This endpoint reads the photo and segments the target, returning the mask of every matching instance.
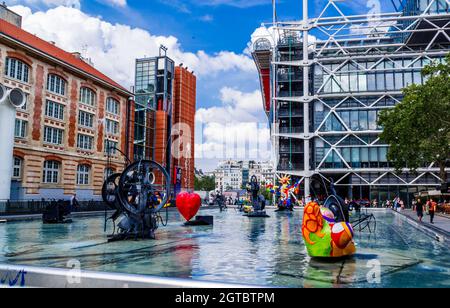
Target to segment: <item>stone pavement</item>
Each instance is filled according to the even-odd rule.
[[[435,215],[434,221],[434,225],[430,223],[430,216],[425,213],[424,214],[424,218],[423,216],[422,224],[427,227],[434,230],[443,232],[445,234],[450,235],[450,218],[448,218],[444,216],[439,215]],[[418,218],[416,212],[409,209],[407,209],[400,212],[402,214],[418,222]]]

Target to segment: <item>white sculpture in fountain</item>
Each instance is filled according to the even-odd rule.
[[[13,169],[13,157],[14,137],[16,113],[16,109],[24,106],[26,102],[26,97],[24,92],[20,88],[11,89],[7,89],[4,85],[0,84],[0,201],[5,201],[10,199],[11,185],[11,181]]]

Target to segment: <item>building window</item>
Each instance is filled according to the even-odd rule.
[[[107,112],[115,115],[119,115],[119,109],[120,103],[116,100],[112,98],[107,98],[106,103],[106,110]]]
[[[56,161],[45,161],[44,163],[43,176],[43,183],[50,184],[56,184],[58,183],[59,173],[60,163]]]
[[[21,61],[17,59],[13,58],[6,58],[5,73],[6,76],[23,82],[28,83],[29,81],[29,71],[30,69],[28,65]]]
[[[96,102],[96,96],[95,92],[88,88],[84,87],[83,86],[80,90],[80,102],[91,106],[95,106]]]
[[[26,138],[27,134],[27,130],[28,122],[24,120],[18,119],[16,119],[15,122],[15,138]]]
[[[91,136],[84,135],[82,134],[78,134],[77,141],[77,146],[79,149],[88,150],[92,150],[93,146],[93,139],[95,139]]]
[[[79,165],[77,168],[77,185],[89,185],[90,171],[90,166],[86,165]]]
[[[114,174],[114,170],[110,168],[106,168],[104,171],[104,174],[105,180],[107,179]]]
[[[44,142],[47,143],[58,145],[62,145],[63,141],[63,130],[51,127],[45,126],[44,129]]]
[[[64,120],[64,110],[65,106],[61,104],[48,100],[47,99],[46,104],[45,115],[49,117],[56,118],[54,119]]]
[[[115,135],[119,134],[119,124],[118,122],[107,119],[106,120],[106,131],[108,134],[112,134]]]
[[[13,179],[20,179],[22,176],[22,169],[23,159],[22,159],[18,157],[14,157],[13,164]]]
[[[66,90],[66,82],[64,79],[57,75],[50,74],[49,76],[48,74],[47,85],[47,90],[54,93],[64,96],[65,96]]]
[[[93,128],[94,124],[94,116],[93,114],[82,111],[79,111],[79,113],[78,124],[85,127]]]
[[[117,153],[118,143],[110,140],[109,139],[105,139],[105,144],[104,148],[105,154],[109,154],[108,153],[112,155],[116,155]]]

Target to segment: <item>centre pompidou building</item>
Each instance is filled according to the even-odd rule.
[[[383,201],[398,196],[410,204],[414,194],[426,190],[432,190],[440,186],[439,167],[432,163],[425,164],[415,172],[404,169],[401,174],[397,173],[387,159],[388,145],[378,138],[383,129],[378,124],[378,116],[382,110],[395,107],[402,99],[404,88],[413,83],[419,84],[426,81],[421,72],[422,68],[433,61],[441,61],[450,52],[450,0],[416,0],[392,1],[393,11],[388,13],[376,13],[377,1],[372,1],[373,7],[368,15],[346,15],[336,1],[329,1],[318,16],[311,18],[308,14],[308,0],[303,0],[303,19],[295,21],[278,21],[275,1],[273,1],[273,24],[267,25],[268,35],[258,38],[253,46],[253,56],[259,70],[265,110],[270,123],[277,175],[286,174],[302,181],[306,199],[320,189],[316,179],[327,182],[333,179],[340,193],[351,198]]]

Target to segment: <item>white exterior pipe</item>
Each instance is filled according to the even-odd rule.
[[[16,108],[22,107],[25,103],[25,94],[19,89],[8,90],[2,85],[0,85],[0,93],[3,94],[0,98],[0,201],[5,201],[10,199],[11,189],[11,180],[13,173],[13,156]]]

